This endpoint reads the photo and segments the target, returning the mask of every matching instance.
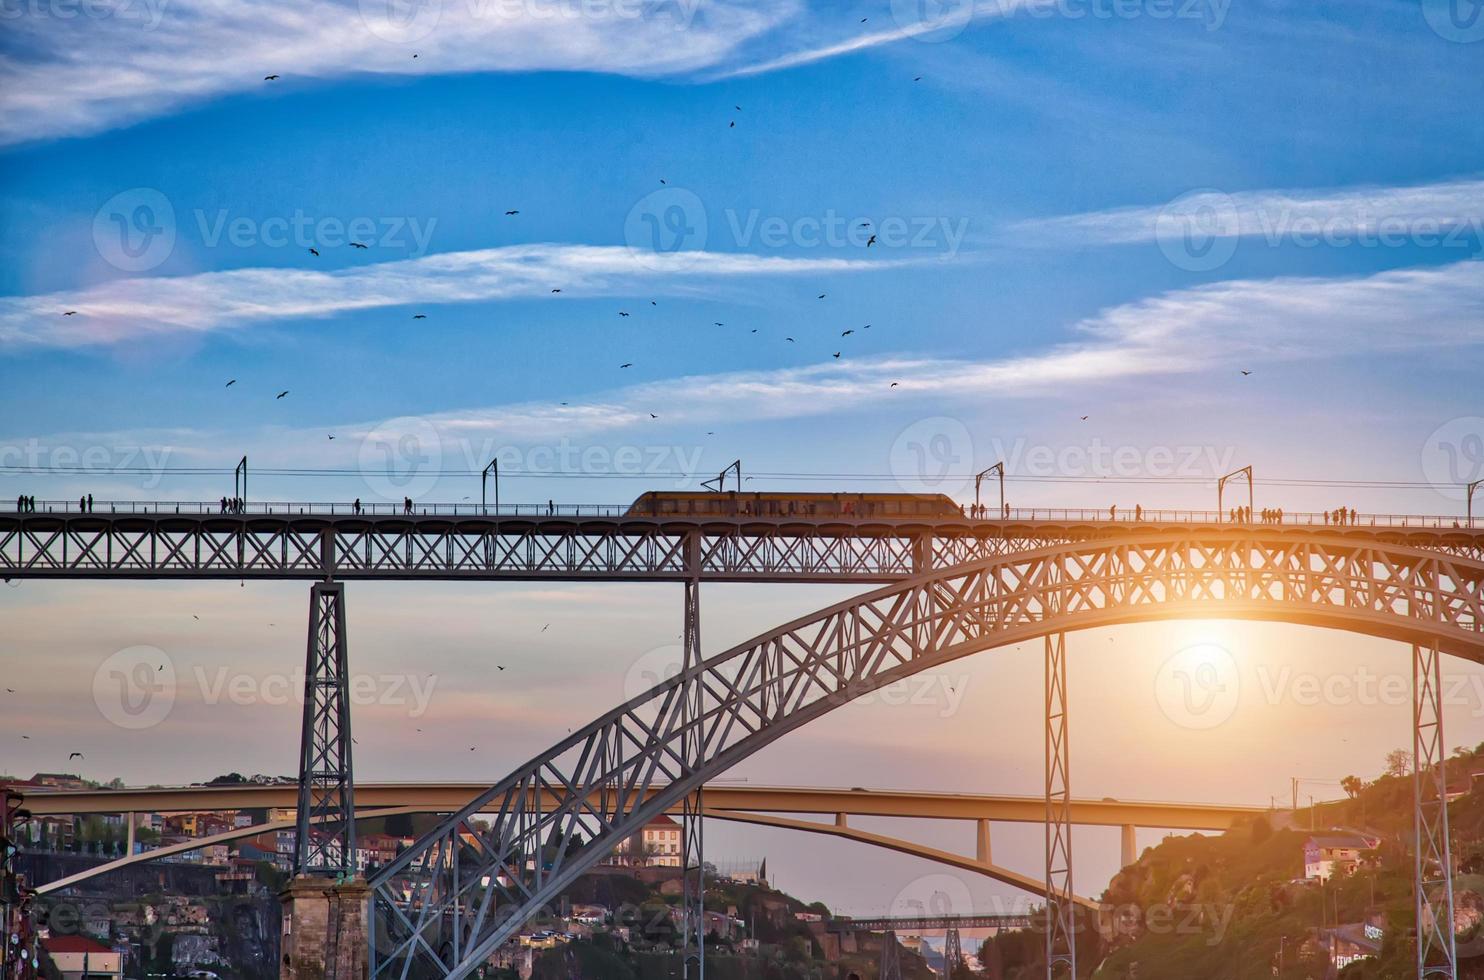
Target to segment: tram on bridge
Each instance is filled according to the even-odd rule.
[[[833,492],[754,492],[736,491],[718,492],[650,491],[639,496],[626,512],[626,516],[652,517],[685,516],[716,517],[920,517],[962,517],[963,510],[948,496],[940,494]]]

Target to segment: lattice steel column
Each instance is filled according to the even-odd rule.
[[[878,980],[903,980],[897,936],[893,930],[887,930],[883,937],[878,975]]]
[[[308,634],[294,874],[352,877],[355,872],[355,838],[348,663],[343,584],[325,582],[312,586]]]
[[[703,786],[698,786],[694,792],[685,797],[682,810],[682,867],[683,975],[686,980],[704,980],[705,970],[704,948],[705,928],[704,904],[705,888],[703,833]],[[702,660],[699,632],[699,579],[692,577],[685,581],[682,665],[682,757],[685,770],[689,772],[699,767],[704,759],[701,720],[703,712],[700,667]],[[698,545],[698,540],[693,538],[693,546]]]
[[[957,928],[949,928],[946,933],[944,954],[945,966],[945,980],[951,980],[956,970],[965,963],[962,951],[960,934]]]
[[[1417,944],[1417,977],[1457,977],[1457,959],[1453,923],[1453,878],[1447,809],[1446,764],[1440,672],[1441,655],[1435,641],[1427,646],[1413,644],[1414,810],[1414,877]]]
[[[1076,978],[1075,931],[1071,832],[1066,651],[1064,633],[1055,633],[1045,639],[1045,732],[1046,948],[1047,980],[1063,976]]]

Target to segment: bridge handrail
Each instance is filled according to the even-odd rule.
[[[375,502],[356,504],[344,501],[251,501],[238,510],[223,510],[220,501],[141,501],[95,500],[89,510],[78,500],[38,500],[32,513],[68,515],[89,513],[97,515],[293,516],[538,517],[623,517],[631,505],[624,503],[528,503],[502,504],[499,508],[472,503],[415,502],[409,514],[401,503]],[[1116,509],[1036,507],[1010,508],[1008,518],[967,518],[977,524],[995,525],[1007,522],[1089,523],[1102,524],[1240,524],[1246,526],[1278,526],[1351,528],[1469,529],[1467,520],[1458,515],[1359,513],[1354,521],[1334,522],[1327,511],[1284,512],[1279,519],[1232,522],[1229,516],[1213,510],[1185,509],[1147,509],[1137,512],[1119,505]],[[831,518],[824,520],[871,524],[879,518]],[[13,501],[0,501],[0,513],[17,514]],[[780,523],[808,522],[806,517],[777,518]],[[1474,518],[1474,528],[1484,528],[1484,515]]]

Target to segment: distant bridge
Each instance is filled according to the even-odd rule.
[[[919,933],[964,929],[994,928],[999,929],[1029,929],[1032,925],[1032,916],[1027,914],[974,914],[861,918],[853,917],[834,918],[826,920],[826,930],[832,932],[850,932],[855,931]]]

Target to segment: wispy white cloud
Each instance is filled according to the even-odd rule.
[[[75,293],[0,298],[0,345],[76,348],[164,334],[209,332],[259,322],[322,316],[381,307],[482,301],[548,296],[557,288],[566,297],[612,294],[639,287],[657,291],[680,290],[715,279],[869,270],[900,263],[820,258],[792,258],[695,251],[660,253],[618,246],[536,244],[441,254],[330,272],[295,269],[248,268],[183,276],[115,280]]]
[[[939,16],[924,16],[892,21],[894,26],[884,29],[875,29],[831,40],[821,40],[802,48],[752,63],[718,72],[716,77],[723,78],[751,76],[805,65],[913,38],[946,38],[968,27],[971,22],[1008,16],[1023,8],[1047,6],[1047,0],[980,0],[974,4],[944,5]],[[909,10],[910,6],[902,5],[900,9]]]
[[[1467,237],[1477,238],[1484,227],[1484,179],[1462,178],[1411,186],[1365,186],[1331,190],[1259,190],[1231,193],[1209,188],[1196,190],[1159,205],[1125,207],[1021,221],[1008,230],[1020,243],[1053,245],[1074,244],[1131,244],[1170,240],[1188,233],[1214,239],[1261,237],[1274,246],[1288,240],[1351,244],[1467,244]]]
[[[326,0],[287,4],[272,0],[103,0],[86,4],[43,2],[17,5],[4,20],[8,43],[0,61],[0,143],[95,132],[237,91],[364,73],[407,75],[556,70],[606,72],[645,77],[674,75],[714,66],[732,55],[739,45],[797,20],[805,9],[798,0],[608,0]]]
[[[885,16],[887,27],[859,24],[851,13],[805,0],[322,0],[294,5],[268,0],[99,0],[81,5],[44,0],[23,5],[5,20],[10,43],[0,57],[0,144],[93,133],[173,111],[229,94],[360,74],[414,76],[485,72],[575,71],[707,80],[777,71],[915,38],[931,39],[1050,0],[987,0],[945,9],[940,18]]]
[[[368,441],[394,446],[405,433],[422,447],[437,446],[445,468],[476,469],[499,447],[550,444],[563,438],[601,440],[644,429],[661,432],[739,419],[768,420],[814,417],[878,404],[882,398],[951,400],[1035,397],[1138,378],[1253,367],[1281,360],[1334,358],[1340,355],[1484,347],[1484,262],[1468,261],[1435,268],[1407,269],[1354,278],[1283,278],[1230,281],[1175,291],[1106,309],[1073,325],[1068,341],[979,361],[904,356],[834,361],[782,369],[683,376],[615,389],[565,403],[533,401],[442,411],[411,418],[365,420],[332,425],[341,438],[327,444],[323,428],[234,434],[231,443],[284,465],[360,465]],[[67,437],[73,444],[171,445],[175,465],[210,456],[220,454],[221,434],[179,430]]]

